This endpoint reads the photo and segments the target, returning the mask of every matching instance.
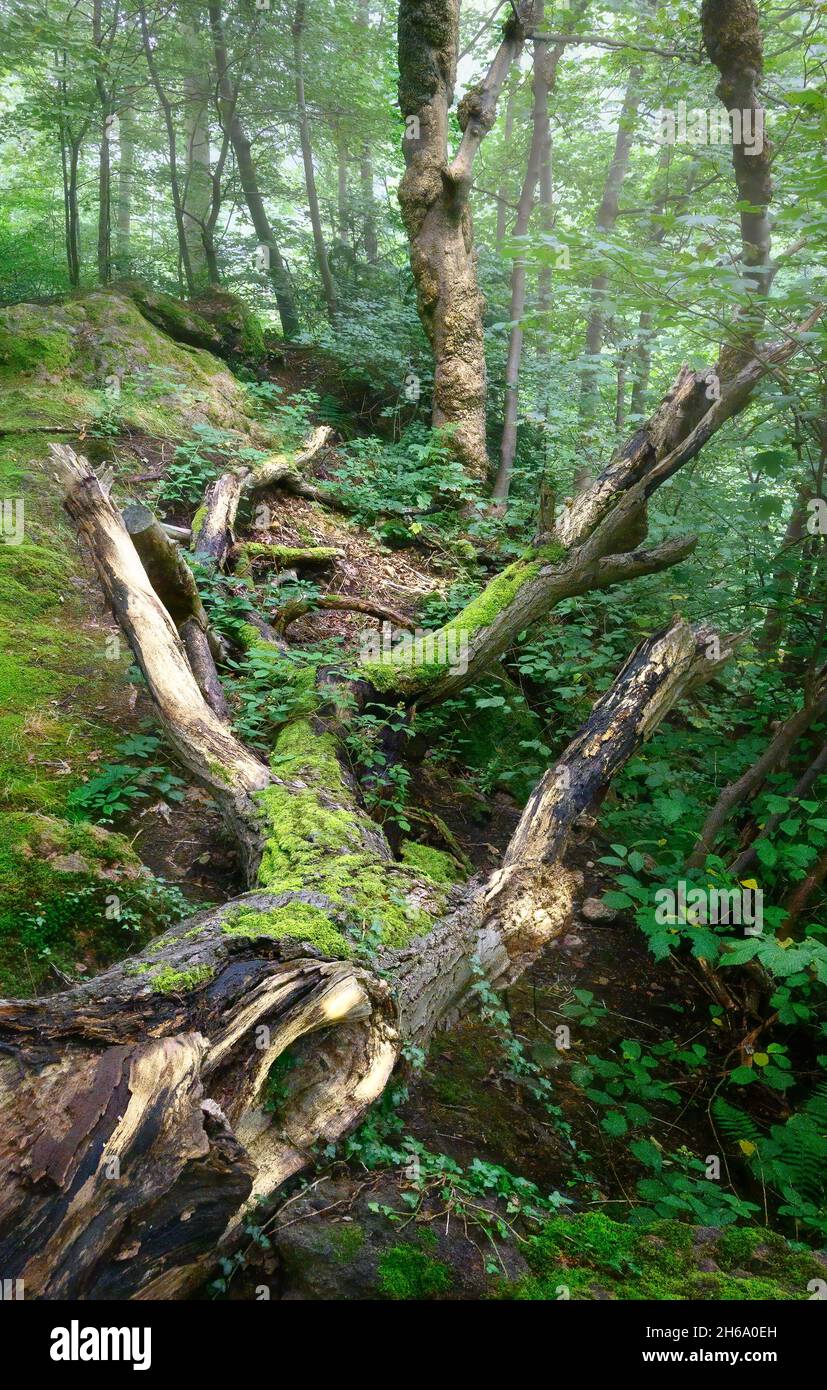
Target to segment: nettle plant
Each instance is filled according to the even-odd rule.
[[[145,801],[179,802],[183,800],[186,783],[155,758],[161,746],[161,740],[153,735],[133,734],[119,742],[115,749],[126,761],[104,764],[96,775],[70,793],[67,804],[70,813],[79,818],[89,819],[103,825],[111,824]]]
[[[192,437],[178,444],[164,478],[156,490],[156,503],[168,506],[179,504],[194,505],[201,502],[206,486],[222,473],[231,461],[252,466],[266,457],[266,452],[247,446],[240,448],[233,434],[204,423],[193,427]]]
[[[416,422],[407,428],[397,442],[386,442],[375,437],[353,439],[341,452],[335,483],[330,485],[353,513],[357,521],[378,526],[383,540],[408,544],[426,530],[433,532],[456,529],[459,508],[478,501],[478,493],[451,451],[450,430],[445,427],[436,431]]]

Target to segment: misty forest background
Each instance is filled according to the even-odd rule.
[[[155,719],[145,681],[110,618],[51,476],[48,443],[67,441],[112,480],[119,505],[146,506],[184,539],[196,533],[204,491],[235,461],[253,467],[275,448],[294,460],[314,437],[301,487],[267,497],[269,513],[244,521],[261,550],[193,569],[208,619],[224,641],[224,709],[238,738],[259,757],[306,706],[307,690],[284,671],[351,663],[366,629],[440,628],[551,529],[611,458],[637,436],[681,373],[743,363],[798,331],[797,346],[649,501],[649,543],[698,538],[669,569],[573,595],[519,629],[473,680],[435,703],[391,700],[359,711],[344,742],[368,814],[383,826],[395,857],[445,886],[496,868],[530,794],[639,643],[679,618],[739,637],[733,659],[672,711],[576,826],[566,863],[580,876],[575,916],[523,977],[497,992],[480,971],[470,1016],[423,1048],[409,1046],[384,1095],[350,1136],[315,1148],[312,1179],[291,1178],[289,1211],[248,1215],[244,1243],[203,1274],[213,1296],[245,1296],[264,1281],[293,1296],[382,1297],[594,1297],[806,1298],[825,1218],[827,902],[827,387],[819,306],[827,277],[826,6],[757,0],[764,64],[745,79],[765,114],[771,198],[751,205],[728,144],[660,139],[661,110],[717,112],[722,71],[707,51],[697,0],[575,0],[566,6],[462,3],[447,150],[455,154],[479,117],[479,143],[458,217],[468,261],[433,223],[426,244],[413,180],[398,198],[417,93],[451,38],[439,0],[279,0],[135,5],[132,0],[0,0],[0,491],[5,509],[0,562],[1,994],[41,1000],[75,984],[239,888],[238,853]],[[764,932],[658,914],[656,893],[679,884],[763,892]],[[473,104],[510,27],[517,27],[494,113]],[[462,289],[442,323],[427,308],[429,277],[456,266]],[[264,1106],[275,1124],[291,1084],[290,1061],[271,1069]],[[280,643],[278,660],[248,640],[256,604]],[[378,925],[368,916],[358,958],[372,961]],[[474,342],[474,267],[484,301],[480,344]],[[25,497],[25,538],[13,537],[14,498]],[[745,224],[767,231],[759,251],[743,237]],[[204,979],[167,977],[169,996]],[[754,7],[722,4],[735,25]]]

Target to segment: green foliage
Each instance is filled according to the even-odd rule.
[[[164,765],[146,761],[161,747],[161,740],[152,736],[132,736],[117,744],[114,751],[126,757],[133,756],[137,761],[103,765],[97,774],[70,793],[67,805],[71,813],[77,817],[91,819],[101,824],[110,824],[131,810],[142,801],[159,799],[175,802],[183,800],[185,783]]]

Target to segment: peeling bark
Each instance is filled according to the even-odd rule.
[[[433,426],[450,426],[450,444],[470,477],[485,478],[488,471],[485,410],[486,382],[482,319],[483,302],[478,288],[469,197],[475,153],[495,119],[498,98],[512,63],[522,47],[531,6],[519,7],[505,25],[502,42],[484,80],[464,95],[458,114],[463,139],[453,161],[448,157],[448,114],[453,98],[457,59],[459,0],[402,0],[399,15],[399,100],[406,127],[402,143],[406,169],[399,187],[399,200],[408,237],[420,316],[435,356]]]

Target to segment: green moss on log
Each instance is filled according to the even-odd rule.
[[[455,617],[433,634],[435,659],[429,659],[429,648],[424,660],[416,660],[416,648],[409,654],[403,651],[399,657],[388,656],[379,661],[364,662],[360,667],[360,674],[371,682],[377,691],[412,694],[440,680],[454,666],[466,643],[470,646],[482,631],[492,626],[499,614],[513,602],[522,588],[532,580],[546,567],[558,563],[566,555],[566,549],[558,542],[551,542],[541,547],[533,549],[504,569]]]
[[[325,921],[314,917],[315,936],[307,938],[319,944],[321,931],[332,955],[346,955],[368,932],[379,937],[384,945],[399,947],[428,931],[445,907],[445,889],[412,868],[380,857],[377,828],[358,804],[353,786],[340,765],[333,736],[316,728],[312,718],[304,717],[292,721],[281,733],[274,748],[272,767],[279,780],[257,795],[268,829],[257,885],[274,893],[312,891],[330,905],[331,916]]]

